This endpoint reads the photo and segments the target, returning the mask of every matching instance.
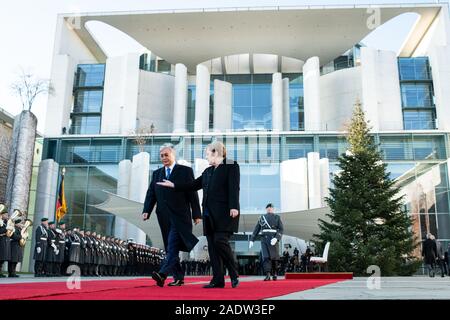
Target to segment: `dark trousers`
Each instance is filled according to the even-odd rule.
[[[8,272],[9,276],[16,275],[16,270],[17,262],[8,262]]]
[[[208,248],[213,274],[212,283],[220,285],[224,284],[225,266],[228,270],[229,274],[232,279],[236,279],[238,276],[237,263],[234,257],[234,254],[229,243],[230,238],[232,234],[225,232],[214,232],[209,217],[204,217],[204,223],[206,223],[206,236],[208,244]]]
[[[43,275],[45,274],[44,269],[44,262],[42,261],[35,261],[34,270],[35,275]]]
[[[175,228],[171,226],[168,237],[168,243],[167,254],[165,259],[160,268],[160,273],[167,275],[171,273],[173,276],[174,280],[184,280],[184,272],[181,266],[179,258],[180,246],[182,241],[181,237]]]
[[[5,261],[0,261],[0,274],[2,274],[3,265]]]
[[[265,274],[270,273],[273,275],[277,275],[278,271],[278,260],[276,259],[264,258],[263,261],[263,269]]]

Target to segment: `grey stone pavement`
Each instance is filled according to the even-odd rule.
[[[425,276],[414,276],[412,277],[381,277],[379,289],[369,289],[367,285],[368,277],[357,277],[352,280],[346,280],[312,289],[293,293],[268,299],[269,300],[414,300],[418,299],[423,300],[450,300],[450,277],[437,277],[432,278]],[[0,278],[0,291],[1,289],[1,284],[40,282],[62,282],[67,280],[67,277],[53,278],[36,278],[32,275],[25,274],[18,278]],[[148,278],[152,282],[154,281],[149,277],[83,277],[81,281],[102,280],[120,280]],[[264,277],[251,276],[241,277],[241,282],[246,281],[262,280]],[[189,284],[209,283],[207,281],[202,281]]]

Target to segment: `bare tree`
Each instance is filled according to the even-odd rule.
[[[29,71],[25,71],[22,69],[19,75],[17,80],[11,86],[14,95],[18,96],[20,99],[22,104],[23,110],[31,111],[34,102],[37,97],[42,94],[46,94],[53,95],[54,89],[49,80],[39,78],[34,75]]]
[[[149,136],[148,135],[153,133],[154,131],[154,127],[153,123],[149,126],[144,126],[140,127],[130,133],[134,136],[133,142],[138,146],[139,152],[144,152],[145,150],[145,146],[149,138]]]

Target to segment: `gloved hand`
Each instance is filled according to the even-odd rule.
[[[278,238],[273,238],[273,240],[272,238],[270,242],[272,246],[276,244],[278,240],[276,239]]]
[[[4,222],[3,219],[0,218],[0,227],[3,227],[4,226]]]
[[[255,242],[251,241],[249,243],[249,249],[253,247],[254,243]]]
[[[42,248],[38,247],[36,249],[37,254],[40,254],[41,253],[41,249]]]

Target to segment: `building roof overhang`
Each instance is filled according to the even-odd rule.
[[[87,29],[86,23],[90,21],[99,21],[114,27],[130,36],[155,54],[173,64],[182,63],[186,65],[190,73],[195,73],[196,65],[215,58],[238,54],[270,54],[298,59],[304,61],[313,56],[318,56],[322,64],[328,63],[346,51],[374,30],[372,24],[378,16],[380,25],[401,14],[411,12],[419,14],[420,18],[415,24],[403,46],[400,55],[410,56],[440,11],[442,4],[417,4],[376,5],[374,10],[370,5],[336,6],[315,6],[293,7],[204,9],[160,11],[142,11],[78,14],[80,28],[73,29],[99,61],[105,61],[106,55]],[[73,19],[74,15],[66,14],[65,19]]]

